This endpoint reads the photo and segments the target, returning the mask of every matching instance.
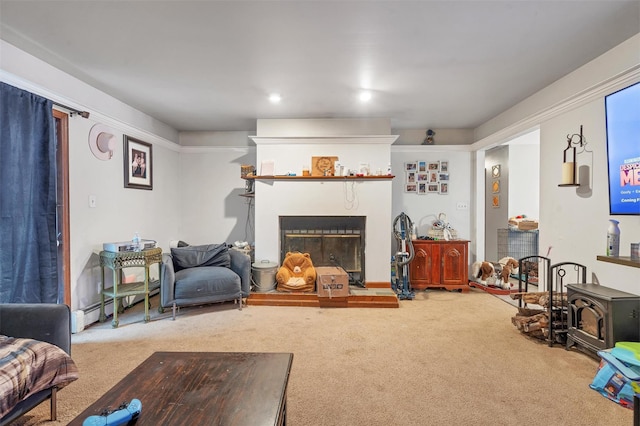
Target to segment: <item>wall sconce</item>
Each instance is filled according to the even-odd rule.
[[[90,149],[94,156],[100,160],[106,161],[111,159],[116,145],[116,141],[113,130],[108,127],[101,124],[95,124],[91,129],[89,135],[89,143]]]
[[[583,147],[586,141],[583,135],[583,126],[580,124],[580,133],[578,134],[567,135],[567,147],[563,150],[562,178],[560,186],[579,186],[577,179],[577,147]]]

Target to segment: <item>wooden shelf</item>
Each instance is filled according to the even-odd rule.
[[[640,260],[633,260],[628,256],[616,256],[618,257],[610,256],[606,256],[598,255],[596,260],[626,266],[640,268]]]
[[[277,176],[263,176],[243,177],[243,179],[252,180],[390,180],[394,178],[394,175],[380,175],[358,176],[293,176],[279,175]]]

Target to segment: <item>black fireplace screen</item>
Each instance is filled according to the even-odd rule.
[[[296,252],[309,253],[314,266],[339,266],[348,272],[352,281],[365,282],[364,271],[365,257],[364,253],[365,225],[365,216],[280,216],[280,261],[282,262],[287,252]]]

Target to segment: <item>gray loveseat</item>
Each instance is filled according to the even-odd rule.
[[[236,300],[242,310],[242,299],[249,297],[251,281],[251,260],[249,256],[239,251],[231,249],[225,244],[211,244],[194,246],[188,245],[171,249],[171,254],[164,254],[161,270],[161,308],[172,308],[174,321],[176,314],[176,309],[181,306],[198,305]]]
[[[70,311],[68,306],[60,304],[0,304],[0,335],[8,336],[16,338],[27,338],[53,344],[69,354],[71,350],[71,334]],[[72,378],[68,377],[62,382],[38,391],[15,405],[10,411],[0,418],[0,425],[7,425],[44,401],[50,399],[51,404],[50,408],[51,420],[55,421],[57,417],[56,408],[56,393],[58,388],[66,384]],[[59,367],[67,373],[73,373],[67,370],[75,365],[71,364]],[[27,346],[20,346],[19,351],[27,350]],[[43,352],[38,352],[37,356],[44,357]],[[36,366],[32,365],[33,371],[37,371]],[[25,383],[33,383],[30,379]],[[5,372],[10,371],[7,366]]]

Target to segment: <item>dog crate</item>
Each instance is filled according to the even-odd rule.
[[[497,232],[498,249],[497,251],[499,260],[505,257],[512,257],[516,259],[520,259],[525,257],[538,255],[539,250],[538,237],[538,230],[530,230],[498,229]]]

